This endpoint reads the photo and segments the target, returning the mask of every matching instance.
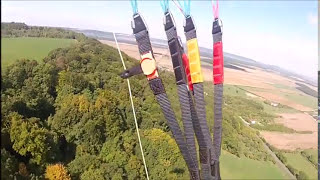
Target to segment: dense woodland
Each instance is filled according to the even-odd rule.
[[[76,39],[85,39],[85,36],[82,34],[67,30],[60,28],[49,27],[35,26],[29,26],[24,23],[14,23],[16,22],[7,23],[3,22],[5,23],[1,23],[1,37],[40,37],[55,38]]]
[[[58,174],[65,179],[101,180],[106,179],[146,179],[136,135],[132,111],[129,99],[127,84],[119,75],[123,69],[117,50],[94,39],[86,38],[80,34],[74,33],[78,38],[78,42],[67,48],[60,48],[53,51],[40,63],[33,60],[23,59],[17,61],[5,69],[1,74],[1,179],[53,179]],[[150,176],[154,179],[188,179],[189,175],[184,161],[176,144],[169,130],[165,119],[154,97],[144,76],[142,75],[131,78],[131,86],[147,164]],[[263,116],[265,121],[270,121],[273,117],[264,113],[262,105],[241,97],[225,96],[225,102],[230,106],[224,107],[222,148],[227,151],[239,157],[245,156],[253,159],[265,161],[272,161],[271,157],[266,153],[256,132],[245,126],[237,116],[241,115],[246,118],[258,118]],[[178,118],[181,118],[173,73],[160,71],[160,75],[164,82],[168,94]],[[30,28],[19,25],[6,27],[7,31],[5,35],[10,37],[23,36],[37,32],[39,36],[43,36],[44,31],[56,31],[51,29],[38,27]],[[136,65],[138,61],[123,54],[127,68]],[[208,110],[208,119],[212,119],[213,112]],[[57,37],[63,37],[58,32]]]

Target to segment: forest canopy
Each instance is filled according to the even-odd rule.
[[[2,38],[7,37],[39,37],[54,38],[75,39],[82,39],[86,37],[83,34],[74,32],[72,31],[61,28],[50,27],[36,26],[29,26],[24,23],[8,22],[2,22],[1,25],[1,36]]]

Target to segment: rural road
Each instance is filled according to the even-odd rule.
[[[262,141],[263,143],[263,145],[266,150],[274,159],[276,163],[276,164],[281,170],[287,174],[287,178],[289,179],[296,180],[296,178],[289,170],[281,161],[269,147]],[[240,115],[239,118],[243,121],[245,125],[252,129],[254,129],[249,126],[249,122],[248,124]],[[258,135],[257,137],[261,139]]]
[[[287,172],[285,173],[289,176],[287,177],[291,177],[289,179],[295,180],[296,178],[289,170],[278,158],[272,150],[264,143],[263,144],[264,148],[266,149],[269,154],[273,157],[276,162],[277,166],[285,172]]]

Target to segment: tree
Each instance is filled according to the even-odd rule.
[[[62,164],[55,164],[53,165],[48,165],[46,169],[45,175],[45,179],[46,178],[50,180],[71,180],[71,178],[66,169]]]
[[[23,119],[23,117],[17,113],[13,113],[11,121],[12,121],[10,132],[10,138],[13,144],[13,149],[21,155],[24,156],[28,155],[30,153],[32,157],[31,160],[39,165],[43,163],[52,158],[52,156],[49,156],[52,151],[54,146],[57,146],[56,142],[54,139],[54,135],[44,128],[39,126],[39,119],[35,118]]]
[[[81,155],[79,154],[75,159],[68,164],[68,169],[72,177],[72,179],[79,179],[80,175],[89,169],[91,167],[100,167],[101,165],[101,163],[100,158],[94,155],[86,154]]]
[[[77,33],[72,31],[59,28],[50,28],[39,26],[29,26],[24,23],[18,23],[13,22],[9,23],[1,23],[1,37],[39,37],[58,38],[62,38],[82,40],[86,39],[86,38],[83,34]]]
[[[5,89],[3,89],[3,94],[2,96],[4,99],[2,107],[6,115],[10,111],[14,111],[26,117],[37,117],[43,120],[47,118],[49,115],[54,113],[54,108],[53,106],[55,94],[56,96],[55,88],[57,80],[57,71],[55,67],[49,64],[39,64],[35,61],[25,60],[21,60],[8,67],[3,76],[3,82],[5,85]]]
[[[14,179],[18,171],[18,162],[15,158],[15,157],[10,154],[9,152],[4,149],[1,149],[1,180]]]

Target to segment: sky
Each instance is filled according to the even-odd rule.
[[[316,79],[318,67],[318,1],[241,1],[219,0],[219,16],[223,23],[223,35],[224,51],[256,60],[268,64],[276,65],[288,70],[308,76]],[[2,1],[1,22],[24,22],[29,25],[64,27],[99,30],[120,33],[132,34],[131,23],[133,12],[129,1]],[[193,17],[196,26],[199,46],[212,48],[212,28],[213,14],[211,1],[195,1],[191,0],[191,5],[190,12]],[[166,39],[163,23],[163,12],[159,1],[138,1],[138,10],[145,20],[148,27],[150,36],[154,38]],[[184,42],[185,37],[183,31],[183,21],[184,17],[171,0],[169,6],[175,20],[179,35]]]

